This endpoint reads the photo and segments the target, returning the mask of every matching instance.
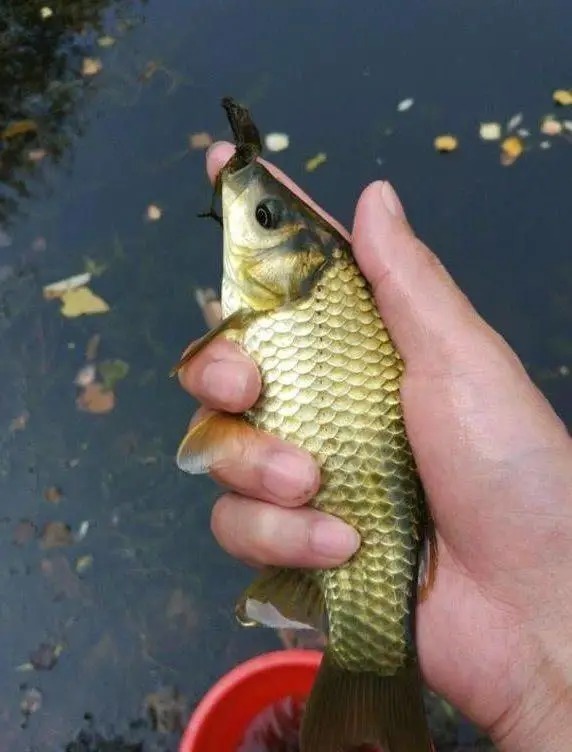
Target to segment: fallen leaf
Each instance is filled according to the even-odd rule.
[[[64,598],[71,599],[75,599],[80,597],[82,593],[82,586],[77,574],[73,571],[67,558],[62,555],[57,555],[42,559],[40,567],[42,573],[53,590],[55,598],[60,599]]]
[[[18,416],[12,419],[10,423],[9,430],[12,433],[23,430],[26,428],[30,415],[26,410]]]
[[[101,71],[103,66],[102,62],[99,58],[91,57],[87,57],[83,59],[82,66],[82,74],[85,76],[92,76],[97,74]]]
[[[44,496],[45,500],[51,503],[58,504],[63,497],[63,493],[61,489],[55,485],[47,487],[44,491]]]
[[[564,129],[568,131],[568,132],[572,132],[572,120],[566,120],[562,122]]]
[[[95,382],[84,388],[76,400],[76,405],[79,410],[96,414],[102,414],[110,412],[115,407],[115,398],[114,393],[110,391],[106,391],[101,383]]]
[[[83,574],[90,569],[93,563],[93,556],[89,554],[78,558],[75,565],[76,572],[79,574]]]
[[[546,140],[541,142],[540,141],[539,147],[544,150],[550,149],[552,145],[552,144],[550,141]]]
[[[58,657],[63,651],[63,647],[60,645],[55,645],[51,643],[41,643],[36,650],[35,650],[29,655],[30,663],[35,670],[50,670],[56,665]]]
[[[80,542],[85,539],[90,527],[90,523],[89,520],[85,520],[80,523],[77,533],[75,533],[74,538],[76,542]]]
[[[507,123],[506,127],[509,132],[516,129],[522,123],[523,119],[523,113],[517,113],[510,118]]]
[[[98,367],[99,373],[101,377],[103,386],[107,390],[112,390],[116,383],[126,377],[129,371],[129,364],[119,359],[114,360],[107,360],[100,363]]]
[[[162,211],[160,207],[156,205],[152,204],[147,207],[146,214],[146,218],[150,221],[156,221],[160,219],[162,215]]]
[[[82,315],[89,315],[109,312],[109,305],[100,297],[96,295],[87,287],[81,287],[65,292],[62,296],[62,300],[63,304],[61,310],[62,315],[72,318]]]
[[[406,98],[399,102],[397,106],[397,110],[400,112],[404,112],[408,110],[412,107],[414,103],[414,99],[412,98]]]
[[[20,710],[26,717],[38,711],[42,706],[43,696],[40,690],[36,688],[29,688],[24,690],[22,698],[20,702]]]
[[[207,132],[198,132],[189,135],[189,145],[191,149],[205,149],[209,147],[213,142],[211,135]]]
[[[100,276],[107,269],[107,265],[103,263],[99,263],[95,260],[85,256],[85,272],[90,274],[93,276]]]
[[[496,122],[485,122],[480,125],[479,133],[481,138],[486,141],[490,141],[499,140],[501,136],[502,129],[500,124]]]
[[[540,126],[540,130],[543,134],[548,135],[557,135],[561,133],[563,129],[562,123],[551,116],[546,116],[542,121]]]
[[[89,340],[87,344],[86,349],[85,356],[88,361],[92,361],[96,359],[99,346],[101,339],[101,335],[95,333]]]
[[[29,161],[34,162],[38,162],[45,158],[48,154],[47,150],[42,148],[33,149],[29,150],[27,155]]]
[[[568,106],[572,105],[572,90],[558,89],[553,92],[553,101],[557,104],[561,106]]]
[[[116,41],[111,35],[105,35],[98,38],[97,42],[100,47],[104,48],[108,48],[114,45]]]
[[[530,132],[528,129],[524,128],[518,128],[516,132],[521,138],[526,138],[530,136]]]
[[[4,248],[9,247],[12,243],[12,239],[0,226],[0,248]]]
[[[68,546],[73,543],[73,537],[70,526],[65,523],[58,521],[54,521],[46,524],[42,530],[40,537],[40,544],[43,549],[59,548]]]
[[[448,153],[454,151],[458,148],[458,139],[454,135],[450,134],[444,134],[435,138],[434,142],[434,146],[437,151],[444,153]]]
[[[161,733],[176,733],[182,731],[185,725],[187,712],[187,703],[185,699],[176,688],[167,687],[156,692],[148,694],[145,698],[144,703],[145,710],[149,716],[152,729]]]
[[[10,124],[0,132],[0,138],[4,139],[8,139],[31,132],[36,132],[38,129],[38,125],[34,120],[28,119],[24,119],[22,120],[16,121]]]
[[[75,386],[85,387],[94,382],[96,375],[96,368],[94,364],[87,364],[80,369],[76,375],[74,382]]]
[[[275,132],[266,134],[265,139],[265,145],[268,150],[272,152],[279,152],[284,150],[289,147],[289,137],[286,133]]]
[[[47,300],[51,300],[57,298],[61,298],[66,292],[86,285],[91,279],[91,273],[85,271],[85,273],[74,275],[68,278],[60,280],[54,283],[44,286],[43,291],[44,298]]]
[[[33,522],[29,520],[20,520],[14,529],[12,536],[12,541],[15,545],[22,546],[37,536],[37,529]]]
[[[40,10],[40,14],[41,18],[45,20],[53,16],[53,10],[49,7],[47,6],[43,6]]]
[[[320,152],[313,157],[307,160],[305,164],[305,168],[307,172],[312,172],[327,161],[327,156],[325,152]]]
[[[516,136],[509,136],[501,144],[501,163],[504,166],[509,166],[514,163],[519,156],[523,153],[524,148],[521,139]]]

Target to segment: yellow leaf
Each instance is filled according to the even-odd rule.
[[[162,215],[162,210],[158,205],[152,204],[147,207],[146,216],[149,221],[156,221],[160,219]]]
[[[327,161],[327,156],[324,152],[320,152],[313,157],[307,160],[305,165],[305,169],[309,172],[311,172],[315,170],[324,163]]]
[[[457,139],[454,135],[450,134],[445,134],[439,136],[435,138],[434,142],[434,146],[437,151],[448,153],[453,151],[457,149],[459,144]]]
[[[114,45],[116,40],[111,36],[107,35],[105,35],[97,39],[97,41],[99,46],[103,48],[107,48],[112,46]]]
[[[81,315],[103,313],[109,311],[109,306],[103,299],[97,296],[88,287],[80,287],[75,289],[67,290],[61,297],[63,304],[61,311],[62,315],[72,318]]]
[[[191,149],[206,149],[212,144],[213,140],[211,136],[208,132],[198,132],[189,135],[189,145]]]
[[[40,16],[43,20],[47,20],[48,18],[52,17],[53,13],[53,11],[49,6],[45,6],[40,9]]]
[[[20,120],[9,124],[0,134],[1,139],[8,139],[31,132],[34,132],[38,130],[38,125],[34,120],[28,119]]]
[[[563,129],[562,123],[551,116],[547,116],[542,120],[540,128],[541,132],[546,135],[557,135],[561,133]]]
[[[50,300],[56,298],[60,298],[67,292],[73,289],[85,286],[91,279],[91,272],[87,272],[82,274],[74,275],[65,279],[60,280],[54,283],[47,285],[43,288],[43,295],[46,300]]]
[[[102,70],[103,64],[99,58],[86,57],[83,61],[82,66],[82,74],[85,76],[92,76],[98,74]]]
[[[557,104],[563,106],[568,106],[572,105],[572,90],[559,89],[553,92],[553,101]]]
[[[485,123],[481,123],[479,132],[481,139],[488,141],[499,140],[501,136],[501,125],[496,122],[487,122]]]
[[[511,165],[523,152],[524,148],[521,139],[515,136],[510,136],[501,143],[501,163],[505,166]]]

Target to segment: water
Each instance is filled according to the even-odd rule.
[[[177,472],[171,459],[194,406],[166,374],[186,343],[205,329],[194,296],[195,286],[216,286],[220,275],[220,238],[216,225],[194,218],[210,201],[202,151],[188,149],[188,134],[205,130],[217,137],[229,137],[219,99],[228,93],[250,105],[263,131],[287,131],[292,145],[274,160],[332,213],[349,225],[356,198],[367,181],[386,176],[397,186],[415,228],[437,252],[482,313],[511,342],[564,420],[572,420],[569,369],[572,365],[569,180],[572,157],[570,138],[555,138],[551,149],[534,148],[508,169],[499,165],[497,145],[479,142],[478,123],[524,113],[523,126],[537,132],[539,118],[552,111],[551,91],[569,85],[569,33],[572,10],[565,0],[486,4],[479,1],[342,2],[284,3],[160,0],[129,4],[85,0],[51,4],[53,17],[41,20],[42,1],[12,2],[0,8],[0,126],[31,117],[40,129],[5,142],[0,155],[0,424],[0,467],[2,490],[0,604],[0,750],[62,750],[84,725],[107,737],[146,738],[146,749],[176,749],[177,728],[210,684],[239,660],[280,644],[271,632],[243,630],[234,625],[231,606],[250,573],[217,549],[207,523],[216,489],[207,479],[190,479]],[[129,365],[128,375],[117,384],[115,409],[100,416],[77,410],[74,377],[84,364],[87,342],[100,334],[97,362],[120,359]],[[43,301],[42,286],[86,269],[97,269],[90,287],[110,305],[109,313],[72,319],[61,317],[58,301]],[[61,548],[43,550],[37,537],[15,544],[53,520],[66,523],[81,540]],[[443,157],[432,150],[433,137],[449,130],[460,138],[460,151]],[[102,58],[102,72],[90,77],[80,74],[85,56]],[[31,655],[43,642],[45,670],[26,670]],[[313,173],[305,173],[304,161],[323,150],[328,160]],[[161,726],[155,734],[131,720],[150,716]],[[54,485],[64,493],[57,505],[43,496]],[[409,112],[397,113],[397,103],[408,96],[416,100]],[[145,221],[148,205],[161,207],[159,221]],[[106,32],[117,42],[101,49],[94,40]],[[28,150],[43,148],[48,156],[31,163]],[[22,715],[20,702],[34,713]]]

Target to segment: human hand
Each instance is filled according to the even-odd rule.
[[[358,202],[352,239],[355,258],[371,284],[381,314],[406,364],[401,393],[407,431],[437,527],[439,565],[435,584],[427,600],[419,605],[417,634],[420,662],[427,683],[491,735],[501,750],[569,750],[572,746],[572,646],[568,646],[566,626],[572,614],[572,440],[507,343],[481,319],[432,253],[414,236],[392,187],[378,182],[367,187]],[[319,471],[307,453],[261,433],[249,446],[235,447],[235,453],[212,470],[212,476],[235,491],[222,496],[213,508],[212,529],[222,548],[253,564],[324,567],[342,564],[360,545],[356,533],[342,522],[305,506],[319,486]],[[181,384],[208,409],[242,412],[257,401],[261,380],[253,363],[230,342],[214,341],[180,373]],[[208,152],[207,168],[212,181],[233,150],[229,144],[218,144]],[[272,171],[302,195],[285,176],[270,166]]]

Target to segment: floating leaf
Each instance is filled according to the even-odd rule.
[[[572,105],[572,90],[558,89],[553,92],[553,101],[557,104],[561,106],[568,106]]]
[[[408,110],[412,107],[414,103],[414,99],[412,98],[406,98],[399,102],[397,106],[397,110],[400,112],[404,112]]]
[[[116,41],[111,35],[105,35],[98,38],[97,42],[100,47],[104,48],[108,48],[114,45]]]
[[[552,144],[550,141],[546,140],[541,142],[540,142],[539,146],[542,150],[546,150],[551,148]]]
[[[61,298],[66,292],[86,285],[91,279],[91,272],[81,273],[83,274],[74,275],[43,287],[43,295],[46,300],[51,300],[55,298]]]
[[[24,690],[22,698],[20,702],[20,710],[26,717],[38,711],[42,706],[43,696],[40,690],[36,688],[29,688]]]
[[[100,276],[104,273],[107,268],[107,265],[103,263],[99,263],[95,260],[85,256],[85,272],[90,274],[95,277]]]
[[[563,126],[563,128],[569,132],[572,132],[572,120],[566,120],[562,122]]]
[[[540,130],[543,134],[552,136],[557,135],[561,133],[563,129],[562,123],[551,116],[546,116],[542,121],[540,126]]]
[[[86,347],[86,351],[85,356],[88,361],[92,361],[96,359],[99,346],[101,339],[101,335],[95,333],[89,340]]]
[[[93,563],[93,556],[89,554],[78,558],[76,562],[75,569],[78,574],[82,574],[89,570]]]
[[[110,412],[115,407],[115,397],[113,392],[105,390],[101,383],[95,382],[85,387],[77,398],[76,403],[77,408],[82,411],[98,414],[102,414]]]
[[[154,204],[152,204],[147,207],[146,214],[146,218],[150,221],[155,221],[159,220],[162,216],[162,211],[160,207]]]
[[[76,573],[72,568],[68,560],[65,556],[61,554],[42,559],[40,566],[41,572],[52,589],[57,599],[64,597],[71,599],[80,597],[82,590],[80,581]]]
[[[209,147],[213,142],[211,135],[207,132],[198,132],[189,135],[189,145],[191,149],[205,149]]]
[[[518,128],[521,124],[523,120],[523,113],[517,113],[510,118],[507,123],[506,127],[509,132]]]
[[[34,120],[28,119],[24,119],[22,120],[16,121],[10,124],[0,132],[0,138],[7,140],[17,136],[32,132],[36,132],[38,129],[38,125]]]
[[[112,390],[116,383],[126,377],[129,371],[129,364],[119,359],[114,360],[107,360],[100,363],[98,368],[104,388],[108,390]]]
[[[501,136],[502,129],[500,124],[496,122],[485,122],[480,125],[479,133],[481,138],[486,141],[490,141],[499,140]]]
[[[58,504],[63,497],[63,493],[61,489],[54,485],[47,487],[44,491],[44,496],[45,500],[51,503]]]
[[[58,657],[63,651],[63,646],[50,643],[41,643],[36,650],[31,653],[29,657],[32,667],[36,670],[50,670],[56,665]]]
[[[327,156],[325,152],[320,152],[313,157],[307,160],[305,164],[305,168],[307,172],[312,172],[327,161]]]
[[[272,152],[279,152],[289,148],[289,137],[286,133],[274,132],[266,134],[265,139],[265,145],[268,150]]]
[[[83,520],[80,524],[78,529],[74,536],[76,542],[80,542],[85,539],[90,527],[90,523],[89,520]]]
[[[40,148],[36,148],[38,149],[33,149],[29,150],[27,155],[30,162],[38,162],[42,160],[46,157],[48,153],[46,149]]]
[[[448,153],[454,151],[458,148],[458,139],[454,135],[450,134],[444,134],[435,138],[434,142],[434,146],[437,151],[444,153]]]
[[[97,74],[101,71],[103,66],[102,62],[99,58],[91,57],[87,57],[83,59],[82,66],[82,74],[85,76],[93,76]]]
[[[53,16],[53,9],[48,6],[43,6],[40,10],[40,16],[43,20],[47,20],[49,18]]]
[[[109,311],[109,305],[100,297],[96,295],[87,287],[79,287],[79,288],[67,291],[62,296],[63,305],[61,309],[61,314],[69,318],[74,318],[83,315],[88,315],[104,313]]]
[[[504,166],[508,166],[514,163],[519,156],[523,153],[524,148],[521,139],[516,136],[509,136],[501,143],[501,162]]]
[[[43,549],[59,548],[68,546],[73,543],[73,537],[70,526],[65,523],[58,521],[54,521],[46,524],[42,530],[40,537],[40,544]]]
[[[186,698],[179,693],[176,688],[166,687],[154,693],[150,693],[145,697],[144,704],[145,709],[149,717],[152,729],[161,733],[180,733],[184,728],[188,711]]]
[[[24,430],[26,427],[30,416],[28,412],[25,411],[18,416],[12,419],[10,423],[9,429],[11,433]]]

